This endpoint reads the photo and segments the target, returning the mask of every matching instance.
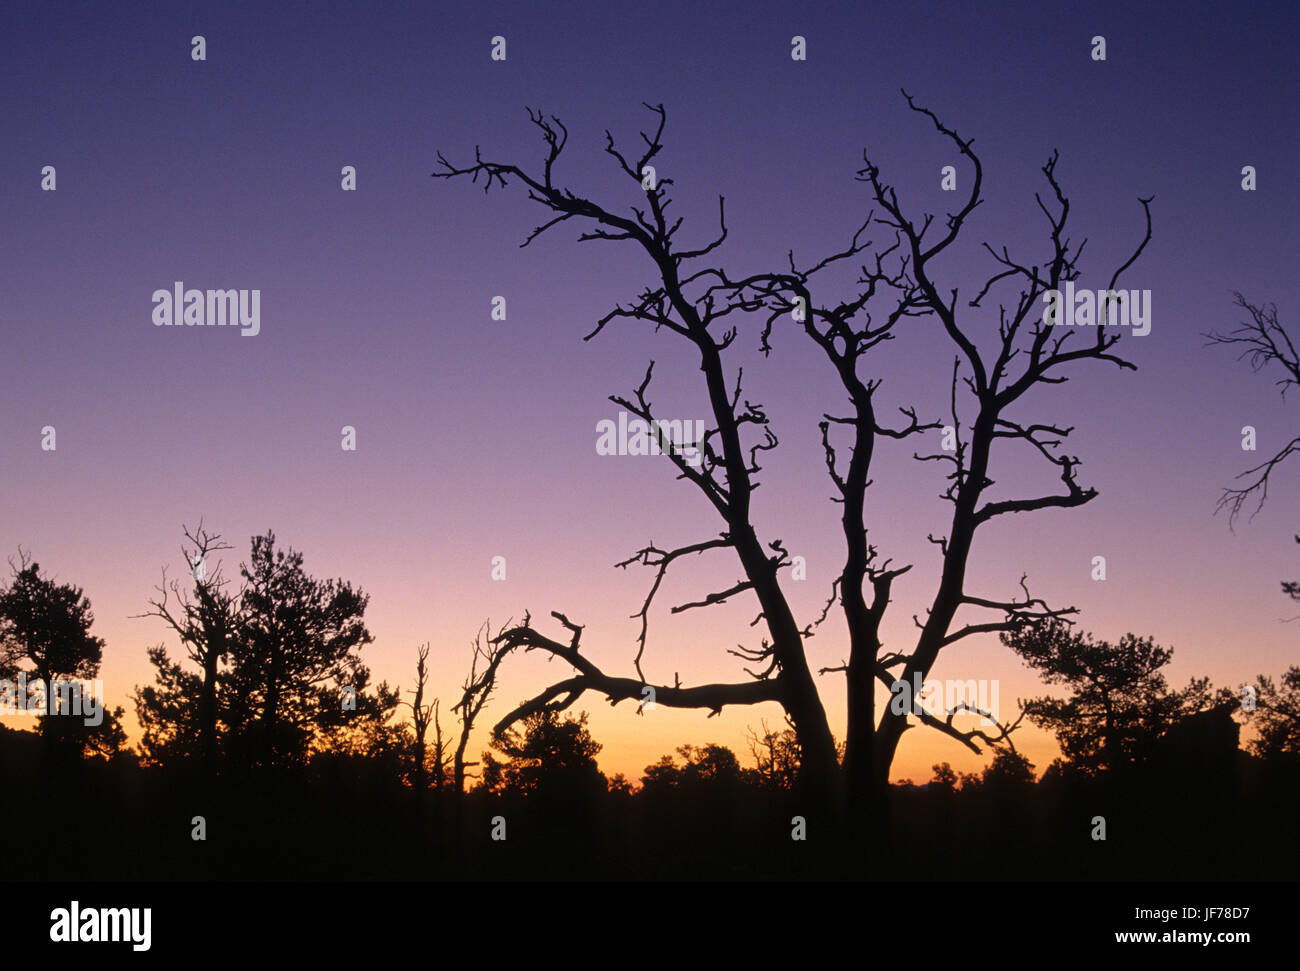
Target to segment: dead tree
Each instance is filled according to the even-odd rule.
[[[1234,293],[1235,305],[1247,311],[1251,319],[1228,333],[1211,332],[1205,335],[1209,345],[1222,345],[1240,349],[1239,359],[1246,361],[1254,372],[1258,373],[1267,368],[1281,372],[1276,382],[1283,399],[1290,388],[1300,385],[1300,357],[1288,334],[1279,323],[1276,305],[1255,305],[1247,301],[1241,293]],[[1217,504],[1216,512],[1228,509],[1230,528],[1252,497],[1257,499],[1251,518],[1261,509],[1267,497],[1271,477],[1275,469],[1292,454],[1300,450],[1300,437],[1295,437],[1269,459],[1239,474],[1237,479],[1249,479],[1245,487],[1225,489]]]
[[[434,744],[432,765],[433,769],[433,787],[436,792],[441,792],[444,787],[450,780],[452,775],[450,738],[443,733],[440,724],[439,699],[434,700],[433,710]]]
[[[457,745],[452,757],[452,783],[455,795],[459,798],[463,793],[468,769],[479,763],[466,761],[465,755],[469,739],[478,718],[488,701],[495,687],[497,673],[504,654],[491,632],[490,621],[486,621],[479,630],[471,647],[471,668],[462,686],[462,699],[452,710],[460,716],[460,733]]]
[[[209,766],[216,757],[218,709],[217,686],[220,665],[225,661],[237,633],[242,591],[233,595],[225,591],[226,582],[221,573],[221,563],[208,563],[211,554],[234,548],[221,540],[220,535],[206,532],[201,521],[195,531],[183,530],[186,543],[182,545],[182,554],[190,568],[190,575],[194,585],[192,598],[175,578],[169,582],[165,566],[162,583],[157,587],[158,597],[148,602],[153,609],[140,616],[158,616],[176,633],[188,655],[202,670],[201,690],[198,703],[199,747],[202,757]]]
[[[1016,412],[1033,388],[1065,382],[1064,366],[1092,360],[1135,371],[1137,367],[1114,352],[1121,335],[1102,317],[1091,340],[1074,327],[1051,327],[1043,318],[1044,297],[1079,277],[1078,261],[1087,239],[1074,248],[1066,232],[1070,205],[1056,174],[1057,153],[1041,168],[1052,194],[1047,203],[1037,192],[1034,199],[1048,221],[1050,244],[1044,260],[1018,260],[1004,247],[983,246],[998,267],[963,310],[978,310],[995,286],[1012,283],[1014,300],[999,307],[997,336],[984,351],[984,333],[958,310],[958,289],[940,284],[936,260],[951,246],[982,199],[983,169],[971,144],[903,92],[910,109],[927,118],[970,166],[970,192],[960,210],[947,216],[943,231],[929,238],[934,216],[926,214],[919,224],[905,214],[896,194],[866,153],[858,179],[867,184],[893,241],[861,268],[861,290],[848,302],[820,304],[814,300],[810,278],[833,260],[852,258],[871,244],[859,242],[872,216],[844,251],[800,271],[791,255],[789,272],[749,283],[749,291],[768,298],[774,314],[762,336],[765,352],[774,316],[803,309],[803,329],[825,353],[854,407],[847,417],[826,416],[821,428],[828,472],[843,505],[846,564],[836,584],[850,637],[847,665],[849,726],[845,766],[860,798],[869,777],[883,787],[909,716],[887,707],[874,722],[872,677],[888,686],[928,676],[942,649],[975,634],[999,633],[1077,612],[1072,607],[1057,609],[1030,595],[1022,577],[1020,598],[998,599],[968,593],[965,582],[973,540],[979,527],[1005,515],[1084,505],[1098,493],[1077,483],[1078,458],[1060,451],[1072,428],[1024,420]],[[891,568],[866,541],[864,499],[876,446],[881,437],[898,439],[926,431],[910,408],[901,409],[908,422],[899,430],[880,425],[873,397],[881,380],[861,378],[858,363],[871,348],[892,337],[903,320],[918,313],[937,320],[956,351],[951,384],[950,417],[955,449],[913,457],[950,465],[944,497],[953,507],[947,537],[929,537],[942,555],[942,577],[923,620],[913,616],[920,633],[911,652],[882,654],[878,633],[894,580],[911,567]],[[1064,489],[1054,494],[992,501],[986,498],[992,454],[999,443],[1026,445],[1057,470]],[[918,708],[910,714],[979,751],[975,740],[1005,741],[1011,728],[999,726],[996,735],[954,729],[951,713],[945,721]],[[1151,240],[1150,198],[1140,200],[1146,229],[1132,253],[1111,275],[1105,291],[1112,292]],[[847,431],[850,458],[842,465],[829,433],[832,425]],[[994,612],[1002,617],[954,626],[962,608]],[[958,394],[965,387],[969,420],[964,422]],[[878,297],[886,309],[874,316],[864,311]],[[887,270],[885,260],[896,253],[897,261]]]
[[[560,120],[529,111],[548,148],[539,172],[485,160],[477,149],[473,165],[455,167],[440,154],[437,177],[483,179],[485,191],[517,179],[552,217],[528,234],[523,246],[560,223],[576,218],[586,226],[578,240],[627,241],[641,248],[656,271],[657,281],[628,306],[618,305],[596,323],[589,340],[616,319],[636,320],[690,343],[698,353],[712,415],[697,462],[673,448],[665,454],[717,513],[723,526],[717,536],[670,549],[649,545],[618,565],[644,564],[656,572],[641,610],[634,678],[609,676],[579,649],[582,628],[557,611],[551,615],[570,632],[567,643],[547,637],[527,622],[503,632],[495,641],[503,649],[542,650],[567,662],[575,672],[501,718],[498,729],[537,710],[566,708],[588,690],[603,694],[611,703],[653,695],[656,704],[719,711],[725,706],[774,701],[782,705],[799,738],[802,780],[815,793],[833,797],[846,779],[852,806],[861,808],[870,790],[880,794],[910,713],[875,712],[875,684],[927,676],[942,649],[968,637],[1071,614],[1028,594],[1001,599],[968,593],[965,581],[972,540],[980,526],[1009,514],[1083,505],[1098,494],[1075,481],[1079,460],[1059,451],[1071,429],[1020,418],[1015,411],[1033,388],[1065,382],[1065,366],[1093,361],[1136,369],[1113,351],[1120,335],[1109,325],[1080,340],[1077,327],[1050,327],[1042,317],[1042,296],[1079,276],[1078,255],[1065,231],[1070,205],[1056,176],[1057,154],[1041,168],[1052,193],[1048,203],[1036,196],[1051,230],[1046,261],[1023,261],[984,243],[998,269],[960,312],[957,291],[938,280],[938,263],[982,201],[982,167],[970,144],[904,93],[911,110],[928,119],[970,166],[970,194],[934,237],[934,216],[911,220],[868,156],[857,178],[868,185],[882,216],[871,213],[843,249],[799,269],[792,253],[784,270],[733,278],[721,266],[700,264],[727,239],[725,199],[719,198],[719,231],[709,242],[678,248],[676,236],[684,220],[667,217],[669,178],[655,179],[650,165],[662,148],[665,108],[648,106],[658,121],[638,158],[625,156],[607,131],[605,151],[644,195],[645,204],[623,215],[555,182],[555,166],[569,135]],[[745,315],[762,320],[757,343],[766,356],[778,320],[789,319],[822,350],[850,406],[847,416],[826,415],[820,429],[827,471],[842,510],[846,562],[817,621],[800,625],[782,588],[781,572],[793,563],[779,537],[765,541],[751,515],[751,498],[759,483],[759,456],[778,447],[764,407],[742,397],[741,372],[723,364]],[[895,580],[911,567],[893,567],[867,540],[866,495],[878,443],[936,432],[942,423],[919,421],[914,409],[901,406],[902,427],[884,424],[874,400],[882,379],[863,373],[871,351],[919,316],[938,323],[939,336],[952,345],[951,420],[956,450],[913,457],[950,464],[945,498],[954,505],[948,536],[931,538],[942,558],[942,576],[910,652],[884,652],[878,635]],[[641,671],[648,612],[671,564],[683,558],[722,550],[735,555],[744,574],[733,586],[674,607],[674,613],[721,603],[743,594],[756,597],[765,631],[760,647],[730,651],[750,664],[748,681],[694,686],[648,684]],[[838,600],[849,629],[848,660],[836,669],[847,676],[849,724],[842,767],[805,652],[805,643]],[[1064,489],[1053,495],[987,500],[994,445],[1026,446],[1057,469]],[[844,300],[823,299],[815,277],[831,265],[862,259],[860,288]],[[910,715],[973,748],[1006,741],[1009,729],[963,731],[914,702]],[[1001,307],[996,332],[966,321],[994,288],[1007,282],[1020,286],[1013,304]],[[648,395],[654,361],[633,396],[610,399],[653,427],[657,416]],[[1150,199],[1141,199],[1146,225],[1142,241],[1110,278],[1111,291],[1151,239]],[[892,234],[892,242],[880,249],[864,236],[873,223]],[[972,608],[994,617],[955,625],[958,613]]]
[[[417,649],[417,687],[413,693],[413,700],[402,703],[411,708],[414,731],[414,787],[418,800],[422,798],[428,786],[426,743],[427,732],[431,722],[435,723],[435,764],[434,789],[440,788],[443,765],[443,740],[440,726],[436,726],[438,702],[436,697],[431,704],[425,704],[423,700],[427,677],[427,661],[430,645],[426,642]]]

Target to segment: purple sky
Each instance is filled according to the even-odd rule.
[[[842,4],[827,12],[787,4],[456,5],[384,4],[382,16],[347,4],[224,4],[186,12],[118,4],[10,5],[0,23],[4,255],[0,265],[0,551],[30,550],[46,570],[85,587],[107,646],[102,674],[110,704],[150,677],[144,649],[167,638],[158,622],[138,619],[164,564],[180,572],[181,523],[204,522],[236,544],[226,572],[247,556],[249,535],[270,528],[305,555],[309,573],[345,577],[371,593],[369,662],[377,677],[409,687],[417,643],[434,642],[433,687],[449,707],[476,627],[530,611],[548,629],[553,608],[586,625],[585,648],[611,673],[630,674],[639,607],[651,574],[612,567],[648,541],[675,546],[716,535],[716,517],[661,459],[597,456],[595,428],[657,359],[653,399],[670,418],[703,418],[700,373],[680,339],[625,321],[583,344],[595,319],[651,282],[650,266],[627,244],[581,243],[571,222],[518,249],[543,213],[522,195],[430,179],[437,150],[464,164],[479,143],[486,157],[536,167],[543,150],[524,105],[561,116],[571,136],[557,179],[616,208],[637,203],[637,191],[603,152],[606,126],[629,148],[652,120],[642,100],[669,110],[659,177],[672,177],[683,241],[713,237],[718,193],[726,194],[731,234],[719,260],[740,274],[840,249],[870,209],[867,188],[853,180],[865,146],[913,213],[950,209],[938,170],[959,160],[925,120],[906,110],[900,86],[974,142],[985,166],[985,201],[940,273],[971,296],[990,272],[984,239],[1042,262],[1046,225],[1032,198],[1051,149],[1072,205],[1072,237],[1089,237],[1080,285],[1102,286],[1142,235],[1140,196],[1153,195],[1154,241],[1124,282],[1152,292],[1151,334],[1120,343],[1138,373],[1095,364],[1030,397],[1023,416],[1077,426],[1068,448],[1101,496],[1083,509],[1009,518],[984,530],[972,560],[970,591],[1002,600],[1026,571],[1034,594],[1082,608],[1082,627],[1110,640],[1129,630],[1174,647],[1173,683],[1201,674],[1231,685],[1300,660],[1279,580],[1300,577],[1295,510],[1300,471],[1284,469],[1264,512],[1232,533],[1213,507],[1224,484],[1295,435],[1294,415],[1270,383],[1199,336],[1239,322],[1231,291],[1278,306],[1282,323],[1296,328],[1296,15],[1284,5]],[[732,356],[781,437],[755,501],[760,533],[808,559],[808,582],[789,586],[802,620],[816,616],[842,557],[815,421],[844,398],[805,337],[777,328],[778,353],[764,363],[747,325]],[[911,461],[913,442],[883,447],[868,502],[871,539],[887,556],[917,565],[896,587],[886,648],[902,649],[933,591],[938,559],[924,535],[946,528],[941,468]],[[726,647],[755,643],[751,601],[670,617],[666,608],[736,581],[739,566],[719,553],[678,573],[652,618],[647,677],[687,683],[744,677]],[[743,752],[743,729],[779,711],[728,710],[720,719],[662,709],[642,718],[587,697],[604,769],[632,774],[681,742],[721,741]],[[942,416],[953,354],[928,317],[877,356],[880,404]],[[152,326],[150,294],[180,280],[188,287],[261,289],[261,332]],[[935,677],[1000,679],[1003,713],[1040,686],[992,638],[944,654]],[[903,741],[895,775],[923,780],[935,760],[977,766],[956,743],[914,731]],[[510,662],[492,716],[564,672],[535,657]],[[1008,459],[994,468],[1010,495],[1051,488],[1050,470]],[[808,646],[814,666],[840,663],[844,631],[829,624]],[[837,734],[843,733],[842,684],[828,675],[822,693]],[[1042,769],[1053,756],[1051,740],[1028,732],[1024,748]],[[996,325],[996,300],[966,323],[987,342]],[[1258,428],[1259,453],[1240,451],[1242,425]],[[358,192],[340,191],[341,166],[357,166]],[[1089,579],[1092,556],[1107,556],[1109,580]],[[358,451],[340,450],[341,426],[357,428]],[[1257,167],[1259,190],[1241,191],[1242,166]],[[39,190],[43,165],[57,167],[57,191]],[[493,295],[508,298],[507,321],[489,319]],[[794,34],[807,37],[808,61],[790,60]],[[507,581],[490,580],[492,556],[507,557]],[[507,61],[490,60],[491,37],[506,36]],[[57,452],[39,448],[44,425],[57,428]],[[194,34],[206,37],[207,61],[190,60]],[[1090,39],[1106,37],[1107,61],[1091,60]]]

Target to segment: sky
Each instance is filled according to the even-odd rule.
[[[668,113],[658,177],[671,179],[683,245],[715,235],[718,194],[726,195],[729,237],[717,260],[742,274],[842,249],[872,207],[856,178],[866,148],[912,213],[949,211],[970,174],[927,120],[906,109],[902,87],[973,143],[984,164],[985,200],[938,269],[944,286],[972,295],[995,269],[982,241],[1045,261],[1046,224],[1033,199],[1054,149],[1076,239],[1087,237],[1081,284],[1101,287],[1142,237],[1141,197],[1153,196],[1153,240],[1125,283],[1152,292],[1151,333],[1120,341],[1137,373],[1093,363],[1031,396],[1020,415],[1074,426],[1068,447],[1099,496],[1084,508],[1005,518],[980,532],[967,589],[995,600],[1015,595],[1023,572],[1035,596],[1078,608],[1081,628],[1110,641],[1131,630],[1174,649],[1170,682],[1201,676],[1230,687],[1300,662],[1281,579],[1300,578],[1299,468],[1284,467],[1262,512],[1232,529],[1214,505],[1224,485],[1294,437],[1294,404],[1203,334],[1240,323],[1234,290],[1296,322],[1297,103],[1296,14],[1286,4],[611,4],[513,4],[6,4],[2,24],[0,259],[0,552],[28,550],[49,574],[84,587],[106,646],[101,676],[110,705],[151,679],[146,648],[175,642],[157,619],[141,619],[164,567],[182,573],[182,526],[202,522],[234,544],[224,571],[233,576],[254,535],[272,528],[317,577],[343,577],[369,593],[367,660],[376,678],[411,689],[417,645],[431,642],[431,689],[449,709],[465,674],[475,630],[530,614],[546,634],[562,639],[552,609],[584,625],[583,648],[609,674],[630,675],[649,570],[613,566],[649,542],[674,547],[716,536],[721,522],[663,458],[597,455],[595,431],[656,361],[652,398],[669,418],[706,418],[697,361],[676,336],[624,320],[584,343],[596,319],[653,281],[653,267],[627,243],[582,242],[572,222],[518,247],[544,213],[515,186],[500,192],[430,178],[439,151],[462,165],[475,153],[536,169],[545,151],[524,107],[559,116],[571,132],[556,180],[623,212],[640,200],[603,150],[605,129],[630,148],[660,102]],[[786,587],[801,623],[819,613],[843,558],[816,422],[845,403],[823,358],[792,326],[777,329],[771,358],[756,354],[758,321],[747,321],[729,357],[782,441],[766,464],[754,511],[759,534],[806,558],[807,580]],[[886,650],[908,649],[938,577],[938,555],[924,537],[946,531],[943,469],[911,459],[917,443],[887,443],[878,452],[867,508],[871,543],[913,570],[898,581],[884,630]],[[644,669],[651,682],[744,680],[730,647],[757,644],[752,599],[672,616],[667,608],[735,583],[739,564],[715,552],[671,575],[652,614]],[[779,708],[634,712],[586,695],[602,770],[631,777],[680,744],[725,743],[744,756],[746,727],[781,724]],[[908,405],[932,421],[945,413],[952,348],[934,318],[921,318],[868,362],[884,413]],[[153,293],[184,287],[260,290],[260,330],[155,326]],[[933,677],[998,681],[1001,714],[1046,689],[991,636],[945,650]],[[986,762],[946,737],[916,728],[901,743],[893,778],[925,781],[938,760],[970,772]],[[485,722],[568,673],[559,660],[511,658]],[[1013,455],[994,465],[998,489],[1021,496],[1052,488],[1051,470]],[[844,660],[846,631],[831,618],[806,647],[814,669]],[[1016,741],[1041,771],[1057,754],[1051,737],[1026,727]],[[844,733],[843,677],[819,680],[834,732]],[[996,300],[964,319],[985,349],[996,336]],[[959,193],[941,191],[940,169],[957,165]],[[1257,429],[1258,453],[1241,450],[1243,425]],[[341,189],[342,167],[355,166],[356,191]],[[491,319],[492,297],[506,297],[506,320]],[[342,426],[356,429],[356,450],[341,448]],[[43,167],[55,166],[56,190],[42,191]],[[791,59],[794,36],[806,38],[806,60]],[[1245,165],[1257,170],[1257,189],[1242,191]],[[1091,579],[1097,555],[1107,558],[1107,580]],[[192,37],[204,37],[206,60],[192,60]],[[1093,37],[1106,37],[1106,60],[1093,60]]]

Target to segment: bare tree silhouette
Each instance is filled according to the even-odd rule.
[[[1247,361],[1254,372],[1258,373],[1267,368],[1282,372],[1276,383],[1284,400],[1288,390],[1300,384],[1300,358],[1288,334],[1278,321],[1276,305],[1256,305],[1248,302],[1240,292],[1234,294],[1235,305],[1247,311],[1251,319],[1228,333],[1210,332],[1206,334],[1207,346],[1218,345],[1242,348],[1238,359]],[[1216,512],[1227,508],[1231,527],[1253,495],[1258,498],[1251,519],[1262,508],[1267,497],[1271,477],[1275,469],[1292,454],[1300,450],[1300,436],[1290,441],[1267,460],[1239,474],[1238,479],[1250,479],[1245,487],[1225,489],[1216,506]]]
[[[1300,356],[1287,332],[1279,323],[1276,304],[1255,305],[1237,291],[1234,295],[1235,305],[1248,313],[1251,318],[1229,333],[1211,332],[1207,334],[1208,344],[1241,348],[1238,360],[1246,360],[1255,374],[1267,369],[1281,373],[1275,382],[1284,400],[1289,389],[1300,385]],[[1216,506],[1216,512],[1228,509],[1230,529],[1252,496],[1257,498],[1250,519],[1260,511],[1267,499],[1272,474],[1290,455],[1300,450],[1300,437],[1295,437],[1265,461],[1239,474],[1237,479],[1249,479],[1245,487],[1225,489]],[[1278,715],[1286,710],[1285,699],[1271,680],[1260,675],[1257,686],[1261,693],[1282,704],[1281,708],[1263,708],[1257,720],[1267,735],[1255,743],[1257,751],[1277,751],[1280,743],[1284,748],[1287,734],[1285,717]],[[1300,581],[1281,581],[1282,592],[1292,599],[1300,602]],[[1284,692],[1288,685],[1294,667],[1282,676]],[[1294,539],[1300,544],[1300,534]]]
[[[459,715],[461,728],[457,745],[452,758],[452,781],[457,798],[463,794],[467,768],[478,766],[479,762],[467,762],[465,756],[469,739],[478,718],[494,690],[498,669],[504,655],[491,631],[490,619],[480,627],[471,646],[471,667],[463,683],[461,701],[451,710]]]
[[[411,709],[414,732],[413,759],[413,785],[419,805],[429,785],[429,758],[426,746],[426,739],[430,725],[434,727],[434,748],[432,756],[432,789],[440,791],[448,773],[450,753],[439,722],[439,699],[435,698],[431,703],[424,703],[424,694],[427,681],[427,660],[431,646],[427,642],[418,648],[416,676],[417,688],[412,692],[414,700],[402,703]]]
[[[645,197],[625,215],[557,183],[555,167],[569,135],[559,119],[528,111],[548,147],[539,172],[485,159],[477,148],[473,165],[454,166],[439,152],[437,178],[482,177],[484,191],[518,180],[551,217],[526,236],[524,247],[559,223],[576,219],[585,226],[579,241],[631,241],[649,258],[658,280],[628,306],[618,305],[595,324],[588,341],[617,319],[636,320],[689,343],[697,350],[712,416],[696,461],[680,449],[665,450],[679,475],[698,490],[723,522],[718,536],[672,548],[648,545],[617,565],[650,566],[655,576],[641,610],[634,678],[610,676],[580,650],[582,628],[557,611],[551,614],[569,633],[568,643],[548,637],[525,622],[499,635],[501,648],[544,651],[567,662],[575,671],[501,718],[498,728],[546,709],[564,709],[591,690],[612,702],[644,699],[649,686],[657,704],[720,712],[724,706],[779,702],[795,727],[802,758],[801,782],[829,800],[846,791],[855,810],[886,793],[890,767],[910,715],[972,748],[1004,741],[1008,732],[965,731],[926,712],[876,712],[874,685],[927,676],[943,649],[976,634],[1000,632],[1070,614],[1024,592],[1023,599],[976,596],[965,589],[972,542],[979,527],[1006,515],[1083,505],[1098,494],[1075,481],[1079,460],[1058,450],[1071,429],[1011,416],[1032,389],[1066,381],[1065,366],[1095,361],[1135,370],[1113,350],[1120,336],[1114,327],[1097,326],[1094,339],[1078,339],[1077,327],[1051,328],[1040,316],[1042,296],[1079,276],[1080,251],[1065,233],[1070,204],[1056,176],[1057,154],[1041,168],[1053,195],[1048,203],[1035,196],[1051,230],[1046,260],[1022,260],[984,243],[998,268],[959,314],[957,288],[940,281],[937,261],[953,244],[982,199],[983,170],[971,144],[904,93],[908,105],[953,146],[970,167],[970,195],[933,238],[934,216],[912,220],[868,156],[859,175],[884,216],[870,214],[843,249],[799,267],[791,253],[787,270],[736,277],[706,260],[728,239],[725,202],[720,196],[718,235],[695,246],[677,246],[683,219],[667,217],[669,178],[655,178],[651,165],[663,147],[665,108],[647,105],[657,119],[638,158],[623,154],[607,130],[605,151]],[[770,355],[775,321],[790,318],[822,351],[848,398],[849,415],[824,417],[821,429],[827,472],[843,510],[844,564],[817,622],[800,624],[783,590],[781,573],[794,563],[780,539],[764,540],[751,512],[762,456],[779,445],[764,408],[742,396],[742,369],[723,364],[745,314],[760,318],[759,348]],[[942,574],[911,652],[884,652],[879,632],[895,580],[911,567],[892,567],[867,540],[866,497],[876,445],[938,430],[942,423],[920,421],[914,409],[901,406],[902,427],[883,424],[874,398],[882,379],[860,373],[871,349],[895,337],[908,317],[935,317],[957,356],[951,368],[951,424],[956,449],[914,458],[951,464],[945,496],[954,507],[948,536],[931,539],[942,556]],[[745,576],[731,587],[673,607],[674,613],[723,603],[744,593],[755,596],[766,631],[759,647],[731,651],[748,664],[749,681],[691,686],[648,683],[641,669],[649,610],[670,566],[686,557],[728,549],[738,560]],[[849,632],[849,655],[844,665],[825,669],[847,675],[848,730],[842,767],[804,644],[839,599]],[[1058,493],[997,501],[985,499],[994,445],[1025,446],[1057,470],[1064,487]],[[894,240],[863,262],[859,290],[843,301],[814,292],[814,279],[824,268],[859,258],[875,245],[863,236],[873,223],[890,231]],[[1010,308],[1001,308],[992,352],[980,348],[988,336],[964,317],[1004,282],[1021,287]],[[652,426],[658,417],[648,396],[654,361],[632,396],[609,399]],[[1133,253],[1110,275],[1111,290],[1151,239],[1150,199],[1140,199],[1146,228]],[[971,607],[998,618],[954,626],[959,612]],[[975,412],[966,422],[957,403],[964,386]],[[849,439],[837,445],[832,428]]]

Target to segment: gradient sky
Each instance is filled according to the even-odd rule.
[[[657,359],[652,398],[668,417],[704,417],[699,370],[680,339],[625,321],[583,344],[594,320],[653,280],[629,244],[581,243],[572,222],[519,249],[543,213],[522,195],[431,179],[437,149],[464,163],[480,143],[486,157],[535,167],[543,152],[524,105],[559,115],[571,132],[557,179],[613,208],[636,204],[638,192],[603,153],[605,127],[630,149],[658,101],[669,111],[659,177],[672,177],[682,242],[713,237],[718,193],[726,194],[731,234],[719,260],[739,274],[840,249],[870,209],[867,188],[853,180],[866,147],[914,214],[951,208],[938,169],[959,160],[925,120],[906,110],[900,86],[975,143],[985,165],[985,201],[937,273],[972,296],[991,270],[981,240],[1045,260],[1041,165],[1055,147],[1075,239],[1088,236],[1081,285],[1101,286],[1142,235],[1140,196],[1153,195],[1154,241],[1124,282],[1153,292],[1152,333],[1120,342],[1138,373],[1097,364],[1033,395],[1019,415],[1076,426],[1068,448],[1101,496],[1082,509],[1009,517],[982,530],[967,589],[1004,600],[1027,571],[1033,594],[1080,607],[1083,628],[1110,640],[1129,630],[1175,648],[1171,682],[1203,674],[1230,686],[1300,661],[1279,580],[1300,576],[1297,468],[1284,468],[1264,511],[1232,532],[1213,508],[1223,485],[1295,435],[1295,414],[1270,383],[1200,336],[1239,322],[1231,291],[1276,306],[1296,332],[1297,81],[1295,8],[1282,4],[747,4],[667,3],[579,5],[284,4],[8,4],[2,22],[0,261],[0,551],[30,550],[45,570],[84,587],[107,645],[101,674],[112,705],[150,677],[145,648],[172,638],[143,612],[164,563],[181,572],[181,524],[204,523],[235,543],[225,571],[234,575],[252,534],[272,528],[316,576],[343,576],[371,594],[367,659],[376,677],[410,687],[417,644],[433,642],[432,689],[451,706],[477,626],[531,613],[552,636],[551,609],[586,625],[585,650],[611,674],[632,674],[638,610],[652,574],[612,566],[649,541],[672,547],[716,535],[717,517],[662,459],[597,456],[594,430]],[[823,411],[843,412],[843,393],[806,337],[777,328],[778,353],[764,363],[746,326],[730,360],[746,365],[746,397],[765,403],[783,446],[769,457],[754,509],[761,536],[807,558],[808,582],[787,587],[802,622],[819,612],[843,557],[815,422]],[[910,442],[881,447],[868,503],[871,542],[913,571],[896,584],[885,647],[902,650],[934,589],[939,561],[925,534],[945,532],[942,468],[912,461]],[[652,682],[744,679],[726,647],[756,643],[752,599],[671,617],[666,608],[735,582],[739,566],[720,553],[684,567],[663,589],[644,666]],[[603,770],[631,776],[678,744],[720,741],[744,755],[744,727],[780,723],[779,708],[634,713],[586,696]],[[928,420],[943,415],[953,353],[934,319],[920,319],[875,358],[883,409],[914,404]],[[187,287],[261,289],[261,334],[152,326],[150,294],[180,279]],[[1003,714],[1040,684],[991,637],[945,651],[933,677],[999,679]],[[969,771],[983,762],[950,740],[916,729],[902,741],[894,776],[924,781],[941,758]],[[487,721],[568,671],[532,655],[509,661]],[[1052,489],[1051,470],[1008,457],[994,467],[1005,496]],[[829,622],[807,646],[814,667],[841,662],[844,628]],[[1056,753],[1051,738],[1027,728],[1017,738],[1041,771]],[[821,689],[836,735],[843,735],[842,679],[828,674]],[[996,328],[996,299],[966,322],[987,348]],[[1240,451],[1242,425],[1258,428],[1259,453]],[[358,192],[340,191],[340,167],[357,166]],[[57,166],[58,191],[39,191],[41,166]],[[1259,191],[1241,191],[1241,166],[1258,168]],[[340,426],[356,426],[358,451],[340,450]],[[1090,580],[1092,556],[1107,556],[1109,580]],[[507,37],[507,61],[489,60],[491,37]],[[43,425],[57,427],[57,452],[39,449]],[[190,61],[190,37],[206,37],[207,61]],[[508,320],[490,320],[490,299],[507,296]],[[1090,38],[1105,35],[1109,59],[1091,61]],[[790,60],[794,34],[807,37],[808,61]],[[507,557],[507,581],[490,580],[494,555]]]

